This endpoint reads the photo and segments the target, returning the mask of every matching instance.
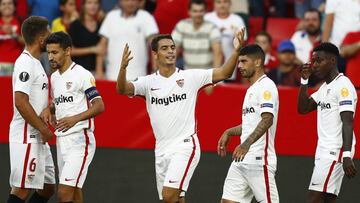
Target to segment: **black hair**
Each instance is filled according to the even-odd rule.
[[[188,8],[190,10],[192,5],[194,4],[201,5],[203,5],[206,9],[207,5],[206,2],[203,0],[190,0]]]
[[[157,52],[158,50],[158,44],[160,40],[165,39],[169,39],[173,41],[174,43],[174,41],[171,35],[169,34],[161,34],[157,35],[152,39],[151,44],[151,50]]]
[[[268,40],[270,45],[272,42],[272,38],[270,34],[268,32],[264,31],[262,31],[258,32],[255,36],[255,38],[258,36],[265,36]]]
[[[72,46],[72,41],[70,36],[64,32],[62,31],[58,32],[56,32],[49,35],[46,40],[45,43],[48,44],[59,44],[61,48],[65,49]]]
[[[22,35],[26,44],[30,45],[34,44],[34,43],[38,36],[46,32],[48,29],[49,28],[48,21],[45,17],[39,16],[31,16],[26,19],[25,20],[22,25],[21,30]]]
[[[59,5],[63,6],[70,0],[59,0]]]
[[[329,42],[326,42],[322,43],[313,49],[313,52],[326,52],[324,53],[330,54],[336,57],[339,57],[339,49],[333,44]]]
[[[251,44],[244,47],[240,50],[240,56],[247,56],[258,59],[261,59],[262,63],[263,66],[264,64],[265,58],[265,54],[261,47],[259,45],[255,44]]]
[[[318,17],[321,22],[321,15],[320,11],[314,8],[311,8],[306,11],[305,12],[304,17],[306,13],[310,12],[314,12],[318,14]]]

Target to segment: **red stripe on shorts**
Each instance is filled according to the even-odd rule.
[[[264,174],[265,184],[266,188],[266,192],[267,202],[270,203],[271,203],[270,187],[269,182],[268,172],[267,165],[265,165],[263,166]]]
[[[185,171],[185,172],[182,179],[180,183],[180,188],[179,188],[181,192],[183,185],[184,181],[190,167],[192,161],[195,155],[196,146],[195,141],[193,136],[191,136],[193,144],[193,149],[187,165]]]
[[[86,140],[85,151],[83,161],[81,167],[76,183],[75,187],[77,187],[81,176],[86,162],[88,154],[88,152],[89,138],[86,130],[85,128],[84,131],[84,135]]]
[[[27,145],[27,149],[26,151],[24,164],[23,169],[22,179],[21,184],[21,188],[23,188],[24,190],[25,186],[25,182],[27,169],[29,157],[31,146],[31,144],[29,144]]]
[[[26,121],[25,120],[24,127],[24,132],[23,136],[24,134],[23,139],[23,144],[27,144],[27,127],[28,125]]]
[[[326,179],[325,182],[323,190],[324,193],[327,193],[327,189],[328,183],[330,178],[335,165],[336,161],[333,161],[328,174]]]

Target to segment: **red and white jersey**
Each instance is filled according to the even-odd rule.
[[[342,123],[340,113],[346,111],[350,111],[355,113],[356,106],[357,100],[357,94],[355,89],[353,85],[349,79],[341,73],[329,84],[323,83],[319,90],[312,94],[311,96],[317,104],[317,125],[318,141],[317,146],[316,157],[320,157],[329,158],[334,160],[338,160],[339,158],[343,142],[342,135]],[[356,142],[354,133],[352,143],[354,148]]]
[[[51,75],[51,92],[55,109],[55,114],[57,120],[67,117],[76,115],[85,111],[89,108],[89,102],[96,98],[100,97],[96,89],[95,80],[92,74],[87,70],[81,66],[73,62],[67,70],[61,74],[60,74],[58,70]],[[63,132],[55,131],[56,136],[63,136],[86,129],[94,130],[94,123],[93,118],[87,120],[81,121],[75,124],[74,126],[64,133]]]
[[[156,142],[156,147],[155,151],[156,155],[161,155],[171,151],[177,148],[178,144],[196,133],[195,108],[198,92],[204,86],[212,83],[212,69],[204,70],[196,69],[184,70],[176,69],[176,71],[168,78],[161,76],[159,71],[148,76],[140,77],[136,80],[132,82],[135,88],[134,95],[145,96],[147,109],[155,136]]]
[[[15,106],[15,92],[23,92],[29,96],[29,101],[38,116],[48,105],[48,78],[39,60],[35,58],[25,49],[23,52],[17,59],[14,66],[14,70],[12,79],[13,95],[13,106],[14,112],[12,120],[10,124],[10,132],[9,141],[17,143],[41,143],[40,132],[32,126],[27,123],[20,114]]]
[[[263,136],[260,137],[256,142],[252,144],[242,163],[251,164],[265,165],[269,165],[276,169],[276,163],[277,161],[274,144],[276,129],[279,105],[278,91],[276,86],[274,82],[265,75],[264,75],[248,88],[245,97],[243,104],[242,115],[242,134],[240,138],[243,142],[253,133],[255,129],[262,119],[261,114],[267,112],[273,114],[273,123],[272,125]]]

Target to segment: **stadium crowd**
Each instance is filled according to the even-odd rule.
[[[270,78],[278,85],[290,86],[300,86],[300,71],[299,66],[311,60],[311,52],[314,46],[329,40],[341,49],[341,56],[339,70],[347,75],[358,89],[360,88],[360,55],[360,1],[354,0],[243,0],[197,0],[198,4],[189,7],[189,0],[56,0],[52,1],[44,0],[0,0],[0,75],[11,75],[15,61],[24,48],[24,42],[21,36],[20,27],[23,20],[30,15],[44,16],[49,20],[52,32],[65,31],[72,37],[73,41],[72,57],[75,62],[89,69],[98,80],[108,80],[115,81],[119,68],[120,61],[124,45],[128,43],[136,56],[128,69],[128,79],[132,80],[140,76],[153,72],[156,68],[150,53],[149,44],[153,36],[159,33],[163,34],[171,33],[177,46],[178,59],[177,66],[185,69],[198,68],[207,69],[221,66],[230,55],[233,48],[232,42],[236,32],[243,27],[247,28],[247,42],[259,44],[266,53],[266,71]],[[235,74],[226,82],[244,83],[239,74]],[[310,86],[317,86],[320,82],[318,78],[310,78]],[[41,61],[44,66],[49,68],[46,54],[44,53]]]

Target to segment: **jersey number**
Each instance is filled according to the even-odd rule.
[[[33,158],[30,163],[30,164],[29,168],[31,172],[34,172],[36,168],[36,161],[35,163],[36,158]]]

